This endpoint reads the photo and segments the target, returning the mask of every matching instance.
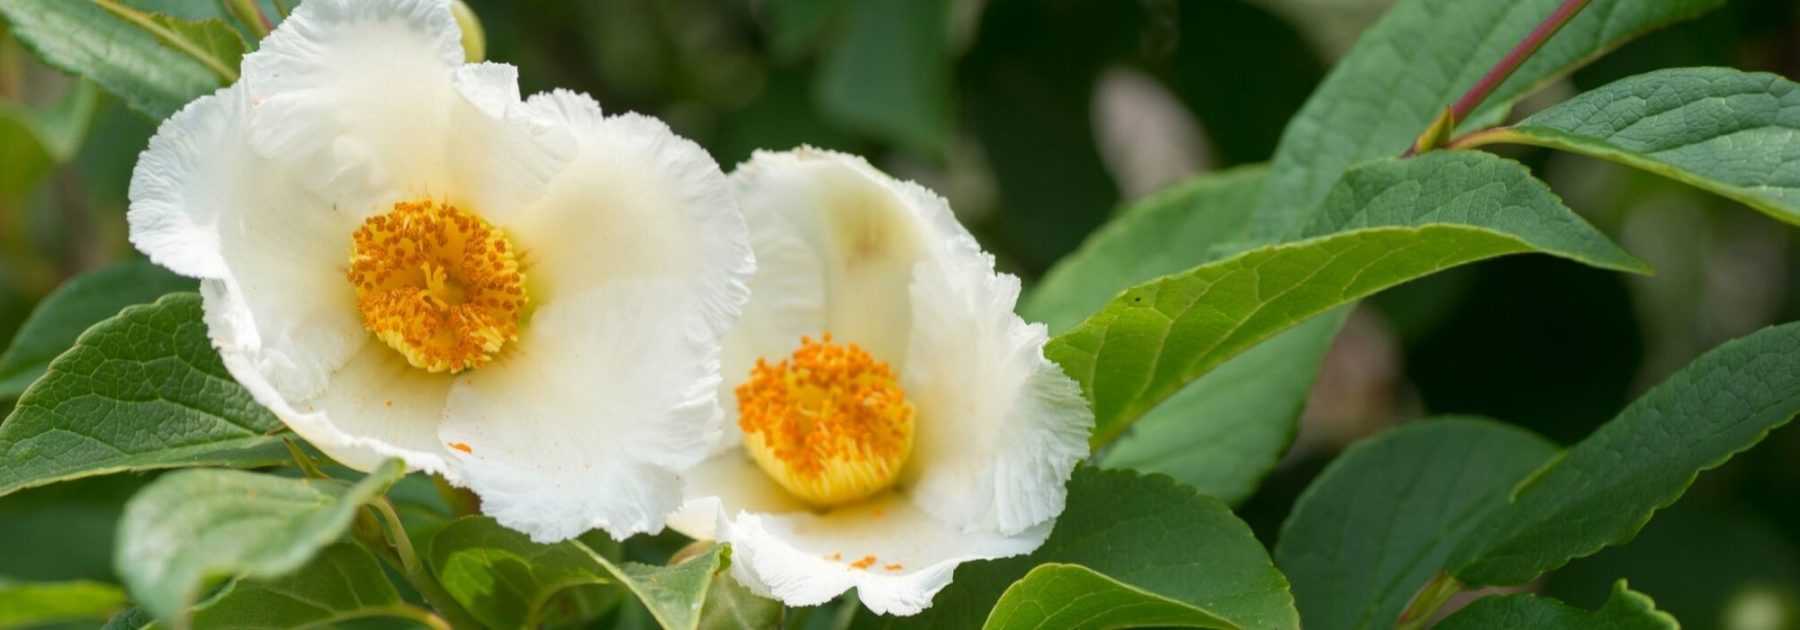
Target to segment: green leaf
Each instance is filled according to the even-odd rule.
[[[1073,327],[1128,287],[1231,255],[1255,245],[1247,241],[1248,219],[1268,172],[1265,166],[1255,165],[1198,176],[1120,209],[1114,218],[1090,235],[1081,247],[1061,260],[1045,274],[1021,303],[1020,312],[1028,320],[1044,322],[1054,334]]]
[[[1640,272],[1644,267],[1563,206],[1557,197],[1518,163],[1475,152],[1435,152],[1415,159],[1374,161],[1348,173],[1325,204],[1326,209],[1303,235],[1318,238],[1263,247],[1129,289],[1076,329],[1052,339],[1045,353],[1080,383],[1097,416],[1093,444],[1103,445],[1118,437],[1139,417],[1224,361],[1306,319],[1403,282],[1459,265],[1503,255],[1532,252],[1551,254],[1605,269]]]
[[[654,566],[631,562],[615,565],[600,555],[590,552],[590,556],[630,590],[665,629],[679,630],[696,628],[714,576],[727,567],[729,562],[729,546],[715,545],[705,551],[671,566]]]
[[[1438,630],[1500,630],[1522,628],[1549,630],[1675,630],[1681,627],[1674,617],[1655,609],[1655,604],[1648,596],[1628,589],[1624,580],[1619,580],[1611,596],[1599,610],[1591,612],[1572,607],[1556,600],[1529,594],[1488,597],[1475,601],[1435,626]]]
[[[1793,167],[1800,159],[1800,85],[1776,75],[1721,68],[1688,68],[1664,70],[1628,78],[1583,94],[1531,116],[1514,126],[1472,135],[1467,146],[1495,143],[1529,144],[1580,153],[1648,171],[1733,199],[1787,223],[1800,223],[1800,172]]]
[[[146,13],[117,4],[111,10],[114,14],[131,21],[155,35],[160,42],[185,54],[204,65],[227,83],[237,80],[239,61],[250,48],[240,33],[221,20],[194,20],[166,15]],[[96,0],[104,5],[109,0]]]
[[[137,476],[116,475],[86,479],[26,490],[0,498],[0,575],[0,579],[41,582],[92,581],[116,581],[112,563],[117,526],[126,501],[149,480]]]
[[[432,569],[448,592],[484,623],[497,627],[517,627],[520,619],[535,620],[543,604],[559,591],[577,586],[617,582],[636,596],[665,629],[693,629],[698,625],[713,577],[728,564],[729,551],[720,544],[672,566],[658,567],[629,562],[618,565],[574,540],[548,545],[531,542],[525,535],[501,526],[488,517],[466,517],[449,524],[433,538],[430,554]]]
[[[1709,351],[1634,402],[1616,417],[1516,488],[1504,508],[1485,519],[1478,533],[1461,543],[1451,562],[1456,577],[1470,585],[1522,584],[1577,558],[1631,539],[1655,511],[1677,500],[1700,472],[1715,467],[1752,446],[1800,410],[1800,323],[1768,328]]]
[[[1095,630],[1138,627],[1189,627],[1234,630],[1238,627],[1200,608],[1133,587],[1078,565],[1047,563],[1035,568],[1003,593],[983,627],[989,630],[1060,628],[1070,630]]]
[[[948,140],[950,125],[950,61],[948,46],[950,6],[949,0],[855,0],[851,5],[847,31],[826,60],[819,77],[818,94],[822,111],[849,127],[876,134],[922,152],[937,153]]]
[[[756,595],[741,585],[725,571],[720,571],[714,577],[702,608],[701,617],[697,627],[703,630],[754,630],[783,627],[786,609],[781,602]]]
[[[1597,605],[1605,600],[1619,579],[1629,579],[1634,589],[1656,598],[1658,608],[1681,620],[1726,620],[1743,601],[1772,603],[1778,609],[1794,611],[1792,594],[1800,594],[1800,551],[1787,539],[1789,529],[1767,521],[1768,516],[1741,509],[1723,509],[1699,494],[1661,512],[1630,542],[1575,561],[1545,577],[1538,592],[1577,605]],[[1780,462],[1782,456],[1776,452],[1764,462]],[[1759,465],[1747,462],[1746,469],[1757,469]]]
[[[58,103],[44,108],[36,108],[13,102],[0,102],[0,163],[7,167],[0,170],[0,208],[23,205],[28,196],[46,179],[54,165],[66,162],[73,158],[86,133],[98,103],[98,93],[91,83],[78,80]]]
[[[0,207],[9,208],[20,205],[44,180],[52,170],[53,160],[28,121],[17,113],[0,109],[0,162],[6,163],[6,169],[0,169]]]
[[[71,347],[82,332],[94,324],[115,315],[126,306],[150,302],[168,293],[194,290],[197,282],[179,276],[147,261],[127,261],[79,276],[65,283],[41,301],[16,335],[13,344],[0,355],[0,399],[16,397],[41,376],[55,357]]]
[[[428,613],[404,602],[375,556],[357,542],[345,541],[326,546],[311,561],[293,573],[276,578],[235,580],[192,610],[192,622],[195,628],[299,628],[334,627],[350,621],[380,619],[385,627],[444,627]],[[165,627],[141,611],[136,616],[121,616],[108,628],[139,630]]]
[[[1677,500],[1697,474],[1748,448],[1800,409],[1800,323],[1765,330],[1714,349],[1657,386],[1589,437],[1560,454],[1539,438],[1494,425],[1459,421],[1426,422],[1392,431],[1350,450],[1322,474],[1299,500],[1282,533],[1275,557],[1291,579],[1308,628],[1387,627],[1426,581],[1445,571],[1468,585],[1521,585],[1576,558],[1631,539],[1656,510]]]
[[[211,345],[201,318],[201,299],[194,293],[171,294],[152,304],[133,306],[83,332],[73,348],[51,362],[47,375],[28,388],[0,429],[0,496],[39,485],[114,472],[200,465],[260,466],[288,459],[277,435],[284,426],[230,377]]]
[[[1522,0],[1511,2],[1471,2],[1467,0],[1399,0],[1380,22],[1366,32],[1345,58],[1339,62],[1287,128],[1273,158],[1267,191],[1257,205],[1258,235],[1281,238],[1306,225],[1342,173],[1361,161],[1399,155],[1437,116],[1559,5],[1563,0]],[[1494,92],[1470,118],[1489,122],[1535,88],[1650,30],[1693,17],[1723,4],[1723,0],[1593,0]]]
[[[493,628],[538,627],[546,604],[561,591],[581,585],[607,584],[611,581],[585,550],[572,541],[549,545],[533,543],[524,534],[499,526],[487,518],[471,517],[452,522],[431,538],[430,564],[437,578],[451,596],[481,622]]]
[[[59,102],[49,107],[40,109],[13,102],[0,102],[0,117],[17,121],[28,129],[32,138],[53,161],[60,163],[70,161],[79,149],[99,103],[98,93],[93,84],[85,81],[76,81]]]
[[[1262,479],[1275,467],[1296,436],[1299,420],[1325,355],[1349,311],[1345,308],[1304,322],[1229,359],[1144,414],[1129,431],[1099,456],[1101,466],[1167,474],[1205,494],[1236,505],[1254,493]]]
[[[50,623],[89,620],[103,620],[125,607],[125,594],[115,586],[91,581],[80,581],[49,583],[12,582],[0,579],[0,628],[30,627]]]
[[[234,470],[182,470],[161,477],[128,502],[120,530],[115,566],[137,602],[162,620],[175,620],[177,626],[200,589],[212,578],[235,575],[254,579],[279,577],[304,567],[318,552],[341,537],[362,505],[379,495],[404,474],[404,465],[391,459],[354,485],[334,480],[291,479]]]
[[[1447,418],[1410,423],[1353,445],[1331,463],[1299,497],[1280,534],[1275,551],[1276,563],[1289,578],[1305,627],[1311,630],[1392,628],[1413,595],[1439,571],[1460,541],[1470,536],[1480,518],[1500,508],[1514,485],[1557,453],[1555,445],[1520,428],[1477,419]]]
[[[1341,322],[1339,317],[1324,317],[1307,322],[1228,361],[1151,410],[1101,456],[1102,466],[1167,474],[1205,494],[1235,503],[1247,497],[1278,461],[1295,434],[1298,419],[1325,352]],[[1068,329],[1132,285],[1222,258],[1248,248],[1249,216],[1267,169],[1254,165],[1200,176],[1126,207],[1046,275],[1020,306],[1026,319],[1046,322],[1054,333]]]
[[[193,624],[199,628],[242,626],[285,628],[332,625],[356,619],[386,618],[390,624],[402,619],[417,621],[429,614],[404,602],[374,555],[358,543],[346,541],[327,546],[295,573],[275,578],[236,580],[193,610]]]
[[[64,0],[8,0],[0,5],[0,15],[10,23],[14,35],[48,64],[85,77],[126,101],[131,107],[155,119],[165,118],[193,99],[208,94],[236,78],[237,58],[229,58],[220,30],[231,32],[222,22],[180,23],[173,18],[155,17],[109,0],[94,2],[71,2]],[[160,36],[145,28],[146,23],[164,33]]]
[[[875,616],[864,612],[857,627],[888,628],[974,628],[982,625],[1009,585],[1040,565],[1051,563],[1081,566],[1129,588],[1208,613],[1243,628],[1298,628],[1299,621],[1285,578],[1275,569],[1262,545],[1225,504],[1160,476],[1143,476],[1130,471],[1111,471],[1079,467],[1070,482],[1067,507],[1044,545],[1026,557],[966,563],[957,569],[953,582],[937,595],[932,607],[913,617]]]

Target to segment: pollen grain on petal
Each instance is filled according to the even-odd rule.
[[[403,355],[411,365],[433,372],[459,372],[489,363],[505,344],[518,338],[520,318],[528,300],[516,251],[503,232],[476,215],[446,203],[427,199],[398,202],[390,212],[369,218],[354,232],[348,277],[357,292],[357,303],[365,328]]]
[[[849,564],[850,568],[860,570],[865,570],[876,564],[878,560],[876,556],[872,555],[866,555],[858,560]]]
[[[864,499],[889,487],[899,476],[913,447],[915,412],[891,368],[856,345],[836,345],[826,333],[821,341],[803,337],[801,347],[789,358],[773,364],[759,359],[748,380],[736,389],[745,449],[774,480],[800,499],[823,508]]]

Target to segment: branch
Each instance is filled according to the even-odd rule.
[[[1463,121],[1556,33],[1588,5],[1591,0],[1565,0],[1556,10],[1535,28],[1485,74],[1447,110],[1432,122],[1415,143],[1406,150],[1402,157],[1407,157],[1439,147],[1456,125]]]

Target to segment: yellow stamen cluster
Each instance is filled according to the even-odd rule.
[[[355,232],[347,277],[355,288],[364,326],[415,366],[433,372],[458,372],[488,364],[507,341],[517,340],[520,318],[528,300],[516,251],[502,231],[473,214],[436,200],[398,202],[390,212],[367,219]]]
[[[876,361],[858,346],[833,344],[828,333],[820,342],[806,337],[791,358],[772,365],[759,358],[747,382],[735,389],[746,450],[770,476],[792,494],[817,507],[828,507],[866,498],[890,486],[898,477],[913,447],[915,413],[888,364]]]

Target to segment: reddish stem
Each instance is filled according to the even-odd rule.
[[[1588,5],[1591,0],[1565,0],[1554,12],[1539,24],[1451,106],[1452,125],[1462,122],[1554,35]],[[1415,154],[1416,144],[1405,151],[1407,156]]]

